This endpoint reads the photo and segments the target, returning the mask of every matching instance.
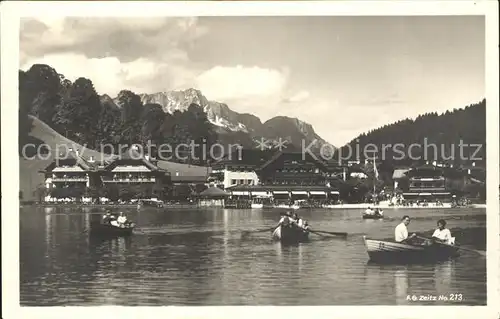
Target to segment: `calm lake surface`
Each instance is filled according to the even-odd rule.
[[[362,305],[445,304],[486,305],[486,259],[465,251],[457,260],[433,265],[379,265],[368,263],[368,256],[362,241],[362,234],[374,238],[390,238],[402,215],[410,215],[413,219],[409,227],[409,232],[434,230],[437,219],[444,218],[448,221],[447,227],[464,229],[486,227],[485,209],[444,209],[440,210],[406,209],[384,210],[385,220],[362,220],[360,210],[297,210],[299,214],[309,221],[312,228],[318,230],[349,232],[348,239],[326,238],[311,234],[311,242],[289,247],[271,241],[269,233],[256,233],[247,238],[241,238],[242,230],[254,230],[269,227],[277,223],[280,210],[176,210],[120,209],[137,223],[138,230],[129,238],[98,240],[86,232],[92,214],[101,213],[102,209],[25,207],[20,209],[20,279],[21,305],[28,306],[52,305],[126,305],[130,306],[191,305]],[[462,302],[447,301],[412,302],[406,300],[407,295],[419,295],[462,294]]]

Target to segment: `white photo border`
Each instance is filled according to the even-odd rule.
[[[133,1],[47,2],[25,2],[5,1],[0,4],[1,16],[1,107],[2,193],[2,304],[4,318],[70,318],[109,317],[132,318],[145,317],[184,318],[244,318],[267,317],[301,318],[305,316],[317,318],[371,318],[375,317],[392,318],[500,318],[498,303],[500,299],[499,284],[500,265],[499,242],[499,184],[499,160],[498,23],[498,3],[494,0],[472,1],[467,0],[451,1],[374,1],[209,1],[197,2],[193,1],[149,2]],[[261,15],[284,16],[294,15],[327,16],[434,15],[486,15],[486,51],[487,154],[487,306],[337,306],[303,307],[247,306],[233,307],[113,307],[20,307],[19,287],[19,162],[17,158],[17,131],[19,48],[19,21],[21,17],[52,16],[122,16],[257,16]]]

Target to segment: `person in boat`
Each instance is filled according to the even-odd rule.
[[[444,219],[440,219],[437,223],[437,227],[438,227],[435,231],[432,236],[432,239],[436,242],[448,244],[452,244],[453,239],[452,238],[450,230],[446,228],[446,222]]]
[[[105,223],[108,222],[111,216],[111,214],[109,210],[102,216],[102,220],[104,224]]]
[[[107,210],[105,215],[103,217],[103,223],[109,223],[117,218],[113,215],[112,215],[110,210]]]
[[[365,211],[365,214],[370,215],[374,214],[374,211],[370,208],[372,207],[368,207]]]
[[[376,207],[375,214],[381,216],[383,215],[383,211],[381,209],[377,208]]]
[[[307,221],[304,221],[302,228],[306,231],[309,231],[310,228]]]
[[[289,223],[289,226],[296,226],[297,224],[297,223],[296,219],[295,219],[293,214],[291,212],[287,212],[286,215],[288,219]]]
[[[285,226],[289,226],[291,222],[291,217],[290,219],[291,214],[288,212],[283,214],[277,226],[278,227],[282,225]]]
[[[304,220],[299,216],[297,216],[297,226],[301,227],[302,229],[304,226]]]
[[[404,215],[406,216],[403,216],[402,221],[400,224],[396,226],[395,231],[395,241],[399,243],[409,243],[413,240],[412,239],[416,237],[416,235],[414,232],[409,238],[407,227],[410,223],[410,218],[408,215]]]
[[[124,225],[128,222],[127,217],[122,213],[124,212],[120,212],[119,217],[117,219],[118,224],[120,225]]]

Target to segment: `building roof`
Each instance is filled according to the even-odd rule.
[[[116,166],[112,171],[113,172],[149,172],[152,170],[150,169],[144,165],[133,166],[129,165],[122,165],[124,166],[118,165],[120,166]]]
[[[280,158],[284,157],[286,159],[294,159],[302,161],[304,154],[301,152],[278,152],[273,155],[273,156],[260,166],[260,169],[264,169],[272,163],[279,159]],[[322,167],[323,169],[327,170],[327,168],[326,164],[315,156],[312,155],[308,153],[305,154],[306,161],[311,161]]]
[[[208,176],[204,175],[199,176],[193,175],[182,175],[174,176],[176,175],[171,175],[171,181],[174,182],[182,182],[201,183],[205,183],[207,180]]]
[[[292,191],[296,190],[311,191],[335,191],[336,188],[326,186],[322,186],[316,185],[317,186],[297,185],[237,185],[226,189],[229,191],[276,191],[283,190]]]
[[[69,151],[64,154],[59,154],[57,159],[56,157],[43,171],[45,172],[52,171],[59,167],[56,171],[89,171],[93,170],[97,168],[97,166],[92,164],[85,160],[82,156],[78,155],[75,151]],[[71,162],[73,164],[67,164]]]
[[[207,176],[211,173],[211,168],[209,167],[178,163],[174,162],[159,160],[156,165],[160,168],[166,171],[170,172],[172,177],[177,176],[186,176],[184,177],[193,176]]]
[[[159,170],[160,168],[152,163],[148,160],[146,160],[145,155],[138,151],[138,149],[133,146],[132,146],[120,154],[119,158],[116,160],[134,160],[141,161],[145,166],[151,170]],[[112,163],[109,164],[112,165]]]
[[[54,172],[84,172],[84,168],[83,170],[80,166],[58,166],[60,167],[56,167],[51,171]]]
[[[254,166],[260,166],[272,157],[278,152],[274,150],[265,150],[263,151],[255,149],[239,149],[241,150],[236,150],[230,153],[223,158],[216,162],[212,166],[214,167],[231,164],[237,165]]]

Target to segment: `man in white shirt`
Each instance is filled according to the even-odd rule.
[[[127,220],[126,216],[124,216],[123,212],[120,212],[119,217],[118,216],[117,221],[118,223],[123,225],[126,221]]]
[[[447,244],[451,244],[452,238],[451,233],[449,229],[445,228],[446,224],[446,220],[440,219],[437,223],[438,228],[437,228],[431,238],[435,240],[435,241]]]
[[[303,227],[304,226],[303,219],[299,217],[297,224],[299,227]]]
[[[408,238],[408,233],[407,226],[409,225],[410,221],[410,217],[406,215],[402,217],[402,221],[395,229],[395,241],[398,242],[402,243],[406,241],[411,238],[415,237],[416,235],[417,234],[413,234],[409,237]]]

